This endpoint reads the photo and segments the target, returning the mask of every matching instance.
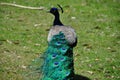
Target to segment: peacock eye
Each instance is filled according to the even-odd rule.
[[[66,72],[67,77],[70,73],[69,70],[68,72]]]
[[[52,11],[54,14],[56,12],[56,8],[53,8]]]
[[[54,12],[56,11],[55,9]]]
[[[52,58],[56,58],[57,54],[55,52],[52,56]]]
[[[62,61],[64,61],[66,59],[63,57],[59,59]]]
[[[60,49],[62,50],[60,51],[65,53],[67,50],[67,48],[63,47]]]
[[[58,66],[59,64],[59,62],[54,62],[54,66]]]
[[[57,42],[56,43],[57,46],[61,45],[61,42],[59,41]]]

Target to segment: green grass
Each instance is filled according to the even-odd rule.
[[[7,2],[19,4],[27,6],[33,6],[37,7],[41,6],[45,7],[46,10],[50,9],[53,6],[58,6],[55,4],[60,4],[64,7],[64,12],[65,13],[61,14],[61,19],[64,24],[72,26],[76,31],[78,38],[78,44],[76,48],[74,49],[74,53],[75,73],[77,74],[85,76],[91,79],[92,80],[119,80],[120,78],[120,59],[119,61],[120,55],[120,9],[119,4],[120,6],[120,1],[118,0],[65,0],[67,1],[59,0],[53,0],[55,1],[49,0],[1,0],[0,2]],[[45,10],[30,10],[13,7],[7,6],[1,6],[0,4],[0,80],[24,80],[24,78],[23,74],[27,72],[26,66],[28,66],[32,61],[34,59],[44,52],[47,47],[47,36],[48,32],[45,30],[50,28],[50,25],[52,25],[53,17],[51,14],[47,14]],[[72,17],[76,17],[73,20]]]

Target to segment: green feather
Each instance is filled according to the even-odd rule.
[[[44,62],[42,68],[42,74],[43,76],[41,80],[73,80],[74,73],[73,62],[73,48],[71,48],[68,44],[67,40],[65,39],[65,35],[61,32],[58,34],[53,36],[51,40],[48,44],[48,47],[44,54]]]

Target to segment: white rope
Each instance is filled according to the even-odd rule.
[[[43,7],[36,7],[24,6],[16,4],[10,3],[2,3],[1,1],[0,5],[4,5],[17,7],[26,9],[39,10],[43,10],[45,8]]]

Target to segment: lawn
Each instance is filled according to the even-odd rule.
[[[14,7],[0,5],[0,80],[27,80],[25,76],[31,72],[27,69],[31,62],[44,52],[47,47],[47,40],[48,30],[52,24],[54,17],[50,14],[46,12],[53,6],[57,7],[57,4],[59,4],[63,7],[64,11],[63,15],[61,12],[61,19],[64,24],[72,26],[76,31],[78,39],[78,42],[77,47],[74,48],[74,63],[75,73],[82,76],[86,77],[92,80],[120,80],[120,46],[120,1],[118,0],[65,0],[31,0],[0,0],[0,4],[2,2],[14,3],[26,6],[40,7],[40,6],[44,7],[44,10],[31,10]],[[34,80],[35,75],[34,72],[32,77],[30,76],[28,80]]]

